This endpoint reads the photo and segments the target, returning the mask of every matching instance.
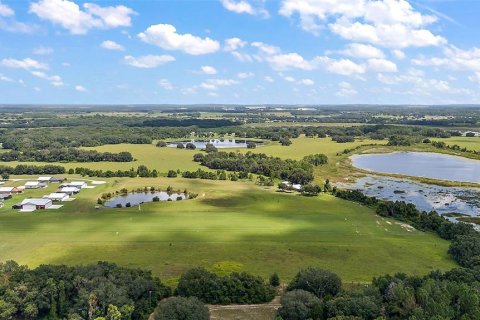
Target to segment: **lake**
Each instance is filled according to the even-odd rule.
[[[121,195],[111,198],[103,204],[108,207],[115,208],[120,203],[124,208],[128,202],[132,206],[148,202],[153,202],[153,197],[158,197],[160,201],[168,201],[169,199],[172,201],[176,201],[177,197],[181,197],[183,201],[188,197],[182,193],[179,194],[175,193],[169,195],[167,192],[136,192],[132,193],[129,193],[125,195]]]
[[[480,188],[446,187],[422,183],[406,179],[370,175],[359,179],[353,183],[338,183],[337,186],[341,188],[361,190],[365,195],[391,201],[402,201],[415,204],[418,209],[424,211],[429,211],[436,210],[439,214],[458,213],[471,216],[478,216],[480,213]]]
[[[355,155],[350,158],[354,167],[374,172],[396,174],[442,180],[480,183],[480,161],[461,157],[437,153],[417,152],[393,152],[395,153],[375,154],[369,154]]]
[[[222,148],[247,148],[247,142],[254,142],[257,146],[261,145],[262,141],[252,141],[241,139],[242,140],[230,139],[212,139],[210,140],[197,140],[185,141],[173,142],[166,145],[169,147],[177,147],[177,144],[182,143],[185,147],[187,143],[193,143],[197,149],[204,149],[208,143],[213,144],[217,148],[221,149]]]

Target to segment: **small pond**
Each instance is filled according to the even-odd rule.
[[[187,143],[191,143],[195,145],[197,149],[204,149],[208,143],[213,144],[217,148],[221,149],[222,148],[246,148],[248,142],[253,142],[258,146],[263,143],[260,141],[253,141],[241,139],[237,140],[238,139],[213,139],[209,140],[197,140],[185,141],[173,142],[166,145],[169,147],[177,147],[178,143],[182,143],[185,147]]]
[[[130,193],[124,195],[120,195],[112,198],[108,200],[104,203],[105,206],[115,208],[120,203],[124,208],[129,202],[131,206],[135,206],[144,203],[149,202],[153,202],[153,198],[158,197],[160,201],[168,201],[169,199],[172,201],[177,201],[177,198],[180,197],[184,200],[188,197],[182,193],[177,194],[177,193],[170,194],[170,195],[166,192],[136,192]]]
[[[402,201],[415,204],[418,209],[424,211],[429,211],[436,210],[439,214],[458,213],[471,216],[476,216],[480,215],[480,188],[446,187],[421,183],[411,180],[377,176],[369,176],[358,179],[355,183],[341,183],[336,186],[343,188],[361,190],[365,195],[392,201]]]
[[[369,154],[355,155],[351,157],[353,166],[369,171],[394,174],[399,174],[411,176],[442,180],[480,183],[480,161],[461,157],[437,153],[417,152],[393,152],[395,153],[375,154]]]

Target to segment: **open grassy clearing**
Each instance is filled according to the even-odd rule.
[[[438,141],[442,141],[449,145],[453,145],[457,144],[461,147],[465,147],[469,150],[473,150],[480,151],[480,137],[450,137],[452,138],[440,139],[432,139],[430,140]]]
[[[159,178],[112,179],[105,185],[82,191],[74,202],[66,203],[63,209],[22,213],[9,208],[26,197],[48,193],[57,186],[52,185],[46,190],[29,191],[6,202],[6,206],[0,210],[0,260],[14,259],[32,266],[44,263],[57,263],[76,264],[107,260],[127,266],[138,266],[149,269],[171,283],[184,271],[195,266],[203,266],[219,273],[244,270],[266,277],[276,270],[284,280],[290,279],[302,266],[315,265],[334,270],[347,282],[366,282],[376,275],[401,271],[413,274],[423,274],[435,269],[448,269],[456,265],[447,255],[448,243],[431,234],[415,231],[411,232],[397,223],[378,217],[368,208],[324,194],[316,198],[309,198],[266,190],[248,182],[213,181]],[[97,197],[104,192],[148,186],[161,186],[164,190],[168,185],[200,193],[197,199],[179,202],[152,203],[127,209],[94,209]]]

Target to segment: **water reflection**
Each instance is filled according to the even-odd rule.
[[[388,177],[376,176],[372,175],[358,179],[355,183],[340,183],[336,186],[348,189],[356,189],[360,190],[366,195],[392,201],[403,201],[415,204],[419,210],[426,211],[436,210],[439,214],[459,213],[471,216],[476,216],[480,215],[480,188],[448,187],[426,184],[406,179],[400,179]]]
[[[116,207],[119,205],[126,207],[128,202],[132,206],[148,202],[153,202],[154,198],[158,198],[158,201],[176,201],[181,198],[181,200],[184,200],[188,197],[182,193],[177,193],[169,194],[166,192],[136,192],[124,195],[120,195],[110,199],[104,203],[105,206],[110,207]]]

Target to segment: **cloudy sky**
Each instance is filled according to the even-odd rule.
[[[480,103],[480,18],[480,1],[470,0],[289,0],[122,0],[118,1],[42,0],[0,0],[0,103],[223,103],[256,104],[272,103],[295,104],[359,103],[398,104]]]

